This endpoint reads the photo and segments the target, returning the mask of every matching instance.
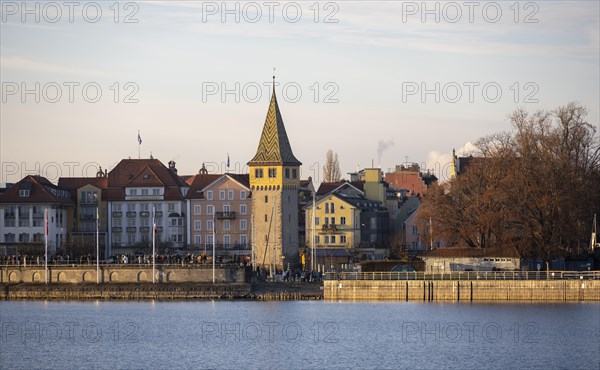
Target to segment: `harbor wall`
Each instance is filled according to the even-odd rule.
[[[324,300],[354,301],[426,301],[430,302],[441,301],[557,301],[600,301],[600,280],[465,280],[455,281],[441,280],[427,281],[405,280],[325,280],[324,285]]]
[[[155,282],[162,283],[207,282],[212,282],[212,268],[194,266],[158,265],[155,271]],[[100,283],[119,283],[152,282],[153,268],[148,265],[105,265],[100,267]],[[49,266],[48,273],[48,283],[97,283],[97,272],[95,264],[85,266]],[[0,270],[0,283],[42,283],[46,281],[46,274],[44,266],[2,266]],[[241,268],[229,268],[217,267],[215,271],[215,282],[222,283],[240,283],[245,281],[245,270]]]

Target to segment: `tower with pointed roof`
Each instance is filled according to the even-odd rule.
[[[271,98],[266,118],[256,154],[249,163],[250,181],[250,186],[252,193],[252,222],[253,236],[252,240],[255,265],[267,268],[274,265],[280,270],[287,269],[288,263],[293,265],[299,260],[298,231],[298,191],[300,184],[300,169],[301,163],[293,154],[286,132],[274,89]]]

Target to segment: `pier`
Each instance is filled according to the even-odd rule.
[[[414,301],[437,302],[509,301],[600,301],[600,272],[555,271],[545,272],[502,272],[483,271],[475,272],[426,273],[414,272],[326,273],[324,284],[324,299],[329,300],[354,301]]]

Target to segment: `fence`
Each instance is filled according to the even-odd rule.
[[[466,280],[600,280],[600,271],[459,271],[455,272],[439,273],[417,272],[342,272],[338,273],[332,272],[326,272],[324,276],[324,280],[451,280],[455,281]]]

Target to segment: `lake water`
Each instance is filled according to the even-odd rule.
[[[98,368],[113,369],[168,368],[465,368],[505,369],[509,368],[570,369],[600,369],[600,303],[539,304],[359,303],[314,301],[270,302],[236,301],[158,302],[58,302],[0,301],[0,369],[43,369]]]

